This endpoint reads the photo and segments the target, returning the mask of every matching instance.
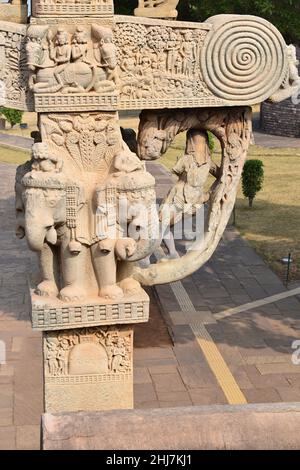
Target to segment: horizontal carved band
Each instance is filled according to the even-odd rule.
[[[132,373],[123,373],[125,374],[119,373],[121,374],[112,374],[90,375],[64,376],[56,377],[45,377],[45,383],[51,385],[64,385],[68,384],[73,385],[90,384],[110,382],[132,382]]]
[[[34,6],[34,13],[36,17],[43,16],[59,16],[63,15],[70,16],[94,15],[103,16],[110,16],[114,14],[113,0],[96,0],[95,2],[91,3],[48,3],[44,1],[37,1]]]
[[[140,323],[147,322],[149,318],[149,299],[146,292],[142,291],[139,295],[124,301],[119,302],[107,301],[107,303],[91,302],[87,304],[76,305],[74,304],[59,306],[59,300],[55,303],[52,301],[47,304],[47,300],[32,294],[32,325],[33,329],[44,331],[53,330],[77,328],[87,326]]]
[[[102,96],[95,94],[90,94],[86,93],[82,94],[52,94],[35,94],[35,112],[51,112],[64,110],[73,111],[90,111],[94,110],[96,111],[100,109],[104,111],[110,111],[117,110],[117,95],[106,96]]]

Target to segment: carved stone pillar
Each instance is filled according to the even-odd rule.
[[[218,244],[231,214],[251,137],[251,106],[269,99],[276,102],[298,93],[299,83],[294,47],[288,47],[279,31],[266,20],[252,16],[218,15],[202,23],[167,21],[159,18],[176,19],[178,0],[140,0],[136,13],[145,18],[113,15],[113,0],[32,0],[32,17],[27,25],[0,21],[0,56],[1,62],[0,105],[38,113],[38,129],[30,160],[18,168],[16,178],[17,236],[26,238],[29,246],[39,257],[41,280],[32,290],[32,327],[44,332],[45,374],[45,403],[47,411],[89,410],[132,407],[132,359],[133,325],[148,320],[149,300],[141,286],[168,283],[192,274],[210,258]],[[193,216],[198,208],[207,203],[206,229],[201,240],[196,240],[184,256],[152,265],[149,259],[165,235],[155,210],[155,181],[141,160],[153,160],[164,154],[178,133],[187,131],[187,147],[174,169],[179,179],[161,206],[161,221],[166,221],[167,205],[171,205],[174,215],[167,222],[174,223],[186,213]],[[143,110],[137,145],[129,146],[123,141],[118,120],[118,110]],[[215,164],[208,148],[208,130],[219,140],[222,150],[221,166]],[[206,182],[209,172],[216,180],[206,192]],[[128,147],[138,147],[138,157]],[[5,19],[0,8],[0,20]]]
[[[32,151],[32,160],[18,168],[16,182],[17,216],[18,232],[21,237],[25,235],[30,248],[37,252],[40,261],[41,279],[31,290],[33,328],[43,332],[45,399],[45,412],[133,408],[133,324],[149,321],[149,299],[139,283],[132,276],[134,264],[152,253],[158,237],[154,235],[159,220],[153,208],[155,201],[155,180],[146,170],[145,166],[123,141],[118,120],[117,105],[118,88],[117,53],[113,40],[112,24],[113,4],[111,0],[97,0],[93,2],[47,2],[41,0],[33,3],[35,15],[27,29],[26,51],[30,87],[39,128]]]
[[[47,332],[43,334],[44,357],[45,412],[52,412],[90,410],[128,409],[133,408],[133,368],[132,364],[133,350],[133,328],[130,326],[100,327],[80,328]]]

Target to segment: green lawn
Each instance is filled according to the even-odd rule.
[[[29,159],[30,159],[30,152],[11,148],[0,145],[0,161],[8,163],[19,164],[23,163]]]

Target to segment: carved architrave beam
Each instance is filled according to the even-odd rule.
[[[42,17],[32,18],[27,30],[14,24],[0,22],[0,55],[6,58],[5,72],[2,78],[2,103],[21,109],[41,112],[52,111],[88,111],[99,110],[185,108],[237,106],[257,104],[271,97],[278,100],[282,95],[285,99],[295,93],[295,81],[290,77],[294,59],[281,34],[274,26],[265,20],[254,16],[222,15],[211,18],[204,23],[178,22],[116,15],[109,17]],[[55,64],[54,45],[59,29],[67,34],[65,45],[78,52],[71,53],[65,67]],[[25,63],[30,70],[31,84],[28,89]]]

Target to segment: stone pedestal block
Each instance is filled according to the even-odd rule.
[[[44,373],[44,399],[45,411],[53,413],[65,411],[89,411],[123,409],[133,409],[133,327],[135,323],[147,322],[149,318],[149,297],[141,288],[137,294],[126,296],[120,301],[115,301],[98,297],[90,298],[85,302],[64,302],[54,297],[44,297],[36,295],[32,289],[31,294],[32,311],[31,312],[33,329],[43,331]]]
[[[43,337],[44,355],[45,403],[45,412],[58,412],[65,411],[127,409],[133,408],[133,369],[132,365],[133,347],[133,326],[111,326],[107,327],[81,328],[77,329],[45,332]]]

